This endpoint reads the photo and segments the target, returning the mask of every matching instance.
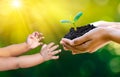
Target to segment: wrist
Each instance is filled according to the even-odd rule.
[[[103,21],[99,21],[91,23],[92,24],[96,27],[111,27],[116,25],[120,25],[120,23],[113,22]]]
[[[111,31],[111,28],[107,27],[99,27],[98,29],[101,35],[103,40],[107,41],[111,41],[111,33],[110,35]]]
[[[107,27],[106,30],[108,32],[106,32],[109,40],[112,41],[113,41],[114,37],[115,39],[116,29],[112,27]]]
[[[115,42],[120,43],[120,39],[119,41],[120,37],[120,33],[119,35],[120,31],[120,30],[115,28],[109,28],[109,32],[110,40]]]
[[[24,44],[26,49],[29,50],[31,50],[32,49],[30,45],[26,42],[22,43]]]
[[[39,54],[43,62],[47,61],[41,53]]]
[[[41,62],[45,62],[45,60],[43,56],[39,53],[36,55],[38,55]]]

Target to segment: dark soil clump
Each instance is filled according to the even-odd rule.
[[[69,33],[67,33],[64,37],[64,38],[71,39],[71,40],[75,38],[79,37],[83,35],[89,31],[97,27],[95,27],[95,26],[91,24],[87,24],[87,25],[81,27],[77,27],[76,30],[73,28],[70,29]]]

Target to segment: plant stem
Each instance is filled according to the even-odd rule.
[[[76,31],[76,25],[77,24],[73,23],[75,31]]]

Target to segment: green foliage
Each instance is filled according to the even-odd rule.
[[[68,23],[73,24],[73,25],[76,30],[76,24],[75,24],[83,14],[84,13],[81,12],[77,13],[74,17],[72,21],[68,20],[62,20],[59,22],[64,23]]]
[[[80,12],[76,14],[73,21],[74,21],[74,23],[78,21],[79,19],[83,14],[84,13]]]
[[[64,23],[73,23],[69,20],[62,20],[59,22]]]

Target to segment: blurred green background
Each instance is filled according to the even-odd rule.
[[[81,18],[77,23],[78,27],[80,25],[84,25],[89,23],[101,20],[112,21],[119,22],[120,20],[120,0],[0,0],[0,47],[2,47],[17,43],[20,43],[26,41],[27,36],[34,31],[38,31],[43,33],[45,37],[44,42],[45,43],[54,42],[59,45],[59,42],[64,35],[68,32],[71,26],[67,25],[64,25],[59,22],[62,19],[68,19],[72,20],[73,17],[77,12],[82,11],[84,14]],[[96,52],[92,54],[88,54],[88,53],[76,55],[72,55],[71,52],[65,51],[63,49],[61,45],[60,46],[61,50],[63,51],[59,54],[60,56],[61,57],[57,60],[52,60],[30,68],[7,71],[0,72],[0,77],[120,77],[120,45],[112,42],[111,43],[100,49]],[[40,47],[37,48],[32,50],[22,55],[38,53],[40,51]]]

